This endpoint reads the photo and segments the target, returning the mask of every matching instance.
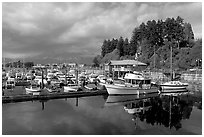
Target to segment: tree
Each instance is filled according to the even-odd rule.
[[[124,54],[123,46],[124,42],[123,38],[121,37],[120,37],[118,42],[117,45],[116,50],[117,48],[119,52],[119,56],[123,56]]]
[[[101,56],[104,57],[107,51],[107,41],[105,39],[101,48],[102,49],[101,52]]]
[[[184,39],[189,43],[190,40],[194,40],[194,34],[190,23],[184,23]]]
[[[165,22],[164,32],[165,36],[164,34],[165,39],[169,40],[167,41],[173,41],[171,42],[176,41],[179,49],[179,45],[182,40],[184,40],[184,34],[183,19],[178,16],[176,20],[174,18],[170,19],[172,18],[167,18]]]
[[[24,64],[26,68],[30,68],[34,66],[34,63],[32,62],[25,62]]]
[[[123,51],[124,55],[129,55],[130,53],[130,47],[129,43],[128,38],[126,38],[123,44]]]

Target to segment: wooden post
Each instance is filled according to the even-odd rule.
[[[42,101],[42,110],[44,110],[44,101]]]
[[[78,108],[78,96],[76,99],[76,105]]]

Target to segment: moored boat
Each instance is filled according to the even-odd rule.
[[[8,80],[6,82],[6,87],[7,89],[11,89],[15,87],[15,82],[16,84],[15,78],[8,78]]]
[[[171,52],[170,59],[171,64],[170,62],[170,68],[171,72],[170,73],[171,81],[166,82],[159,85],[160,87],[160,91],[165,93],[168,92],[183,92],[187,91],[187,89],[188,83],[183,83],[179,81],[175,81],[173,75],[174,77],[173,72],[174,74],[172,67],[173,67],[172,64],[173,60],[172,59],[172,51],[173,49],[171,45],[170,48],[171,48],[170,52],[171,50],[170,54]]]
[[[118,83],[113,82],[113,84],[103,84],[106,88],[109,95],[121,95],[138,94],[154,93],[158,92],[158,88],[156,87],[152,87],[151,84],[151,79],[143,77],[142,74],[136,73],[126,73],[124,79],[125,80]]]
[[[161,91],[164,92],[175,92],[173,91],[177,92],[180,92],[188,90],[187,89],[188,83],[183,83],[179,81],[171,81],[161,84],[160,85]]]
[[[26,94],[28,94],[39,95],[41,91],[41,89],[38,85],[37,83],[33,82],[32,82],[30,87],[25,88],[26,92]]]
[[[66,86],[64,86],[64,92],[67,92],[78,91],[79,89],[81,87],[75,84],[70,84]]]
[[[72,80],[68,80],[68,82],[67,86],[64,86],[64,92],[70,92],[77,91],[81,88],[80,87],[77,83]]]

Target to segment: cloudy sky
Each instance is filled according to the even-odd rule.
[[[133,3],[98,3],[51,3],[47,2],[43,3],[6,3],[4,2],[2,6],[2,56],[12,58],[23,58],[50,59],[50,58],[71,60],[72,59],[84,59],[98,55],[101,51],[101,46],[104,39],[118,38],[121,36],[130,38],[134,28],[138,26],[143,22],[154,19],[155,20],[162,19],[164,20],[168,17],[174,17],[181,16],[185,22],[189,22],[192,26],[196,38],[202,38],[202,2],[192,3],[141,3],[137,2]]]

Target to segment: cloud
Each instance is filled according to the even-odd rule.
[[[102,42],[106,39],[118,38],[121,36],[130,38],[132,34],[133,29],[138,26],[143,22],[150,20],[166,19],[168,17],[174,17],[181,16],[187,22],[191,23],[194,33],[196,37],[201,37],[202,33],[201,31],[202,23],[202,3],[154,3],[130,3],[132,2],[124,3],[99,3],[45,3],[8,3],[4,2],[2,8],[3,11],[2,16],[3,21],[2,22],[2,46],[3,56],[15,57],[25,56],[54,58],[63,55],[63,58],[69,58],[74,55],[80,57],[89,57],[94,56],[100,53]]]

